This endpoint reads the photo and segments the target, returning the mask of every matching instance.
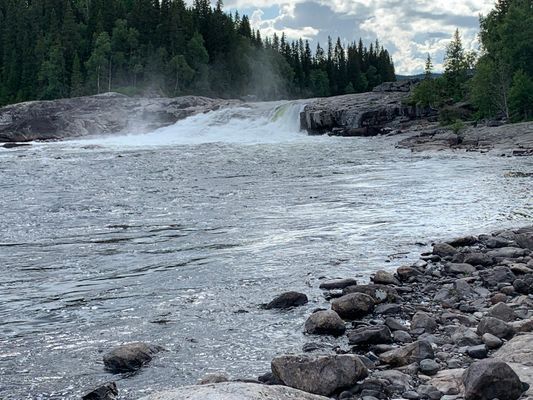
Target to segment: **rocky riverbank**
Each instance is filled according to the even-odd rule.
[[[323,281],[320,286],[332,306],[328,309],[314,310],[303,327],[310,340],[300,354],[281,355],[272,360],[271,371],[253,381],[230,380],[224,375],[211,375],[202,380],[201,384],[147,396],[143,400],[201,399],[206,400],[239,399],[247,400],[270,399],[316,400],[322,399],[365,400],[387,399],[482,400],[498,399],[503,400],[533,399],[533,226],[524,228],[459,238],[442,243],[434,243],[432,252],[424,253],[416,263],[399,267],[395,273],[383,270],[376,272],[369,283],[360,283],[352,278]],[[133,371],[146,364],[161,348],[139,344],[123,346],[104,356],[105,367],[112,372]],[[287,308],[300,306],[308,300],[305,294],[290,293],[282,295],[269,304],[269,308]],[[343,336],[347,345],[328,350],[312,341],[319,335]],[[115,399],[116,386],[109,384],[100,388],[102,396],[95,392],[85,399]]]
[[[189,96],[173,98],[144,98],[130,97],[115,93],[108,93],[100,95],[49,101],[35,101],[16,104],[0,108],[0,142],[24,142],[40,140],[55,140],[102,134],[110,134],[122,132],[137,133],[143,133],[176,123],[177,121],[193,115],[240,104],[239,100],[225,100],[194,96]]]

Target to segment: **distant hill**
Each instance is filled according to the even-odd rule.
[[[422,79],[425,77],[425,74],[423,73],[415,75],[396,75],[396,79],[399,81],[405,80]],[[442,73],[432,73],[432,76],[435,77],[439,77],[443,75]]]

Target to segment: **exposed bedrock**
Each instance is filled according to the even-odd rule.
[[[175,98],[137,98],[125,96],[117,93],[107,93],[100,95],[49,101],[35,101],[16,104],[0,108],[0,142],[25,142],[37,140],[51,140],[121,132],[142,133],[173,124],[177,121],[193,115],[241,103],[235,100],[225,100],[194,96],[187,96]]]

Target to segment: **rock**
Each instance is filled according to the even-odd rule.
[[[516,332],[524,333],[529,332],[533,332],[533,318],[532,318],[525,320],[515,321],[511,323],[510,324]]]
[[[533,367],[533,333],[528,333],[515,336],[512,340],[510,340],[497,351],[493,355],[494,357],[503,361],[517,364],[521,364]]]
[[[461,247],[472,246],[478,243],[478,239],[476,237],[472,236],[464,236],[466,237],[457,238],[453,240],[447,242],[447,244],[451,245],[453,247]]]
[[[366,345],[375,344],[392,343],[392,336],[390,331],[388,327],[384,325],[379,325],[375,326],[362,327],[348,332],[348,339],[350,345]]]
[[[212,373],[206,375],[197,382],[198,385],[214,384],[219,383],[227,382],[230,380],[228,375],[224,373]]]
[[[147,98],[129,97],[116,93],[105,93],[100,95],[48,101],[34,101],[11,105],[0,108],[0,142],[25,142],[37,140],[46,140],[70,138],[92,135],[111,134],[123,132],[132,133],[145,133],[161,127],[172,125],[178,121],[192,115],[203,113],[225,107],[235,106],[241,103],[237,101],[213,99],[195,96],[188,96],[173,98]]]
[[[386,271],[380,270],[379,270],[373,275],[372,279],[375,284],[394,285],[398,285],[400,284],[398,280],[390,273]]]
[[[356,355],[347,355],[321,356],[299,356],[289,355],[274,358],[271,363],[273,375],[286,385],[307,392],[327,396],[340,389],[350,387],[368,375],[368,370],[362,362]]]
[[[352,94],[340,96],[310,100],[300,115],[301,128],[311,134],[321,134],[335,132],[340,136],[369,136],[379,134],[384,125],[407,112],[408,108],[403,106],[402,102],[409,94],[398,92],[394,93],[370,92],[371,93]]]
[[[503,282],[512,283],[515,281],[516,277],[508,267],[499,266],[492,269],[480,271],[480,276],[483,282],[486,287],[494,287]]]
[[[513,282],[513,286],[516,291],[516,292],[527,295],[533,294],[533,274],[528,274],[520,277],[520,279],[517,279]]]
[[[437,321],[428,314],[424,312],[418,311],[413,317],[411,323],[411,331],[423,330],[423,332],[432,333],[437,329]]]
[[[380,360],[383,362],[392,366],[402,366],[410,364],[414,362],[419,362],[424,359],[434,359],[434,353],[431,344],[426,341],[417,341],[396,349],[388,351],[380,355]]]
[[[409,343],[413,342],[413,339],[410,334],[404,331],[398,330],[399,331],[394,331],[393,336],[393,340],[398,343]]]
[[[471,265],[477,265],[485,267],[488,267],[494,264],[494,262],[493,257],[487,254],[478,252],[474,252],[476,253],[470,253],[466,254],[464,258],[464,262]]]
[[[409,329],[408,327],[403,324],[402,323],[402,322],[396,319],[391,317],[387,317],[385,321],[385,323],[391,330],[395,331],[399,330],[404,331],[408,331]]]
[[[469,264],[465,263],[450,263],[445,266],[445,270],[448,274],[457,275],[470,275],[476,272],[476,268]]]
[[[504,303],[507,302],[508,298],[504,293],[498,293],[500,292],[496,293],[490,299],[492,304]]]
[[[456,395],[463,392],[464,389],[462,381],[462,377],[464,373],[464,369],[456,368],[457,369],[442,370],[437,373],[428,383],[440,392],[446,395]]]
[[[467,346],[474,346],[478,345],[482,343],[482,341],[478,335],[471,329],[463,327],[457,327],[455,331],[451,336],[452,341],[458,346],[462,347]]]
[[[391,304],[381,304],[376,307],[374,311],[376,314],[381,315],[396,315],[402,312],[402,305],[393,303]]]
[[[340,317],[335,311],[331,310],[319,310],[321,311],[314,312],[308,319],[305,324],[305,332],[309,334],[323,334],[337,336],[343,335],[346,329],[344,321]]]
[[[471,357],[477,359],[483,359],[487,357],[488,353],[487,346],[486,348],[485,344],[480,344],[482,345],[472,346],[467,349],[467,354]]]
[[[513,327],[502,320],[490,317],[485,317],[481,319],[478,325],[477,330],[478,335],[482,336],[486,333],[489,333],[499,338],[510,338],[514,335],[514,331]]]
[[[420,362],[420,371],[426,375],[427,375],[431,376],[436,374],[440,369],[439,365],[435,360],[431,359],[425,359]]]
[[[499,338],[489,333],[485,333],[482,337],[483,342],[484,342],[489,349],[495,349],[500,347],[503,343],[503,341]]]
[[[445,257],[449,257],[454,256],[457,252],[457,250],[452,246],[446,243],[438,243],[433,246],[433,254],[437,255],[444,258]]]
[[[308,303],[308,299],[305,294],[292,291],[286,292],[278,296],[265,306],[265,309],[285,309],[304,305]]]
[[[311,394],[285,386],[272,386],[253,383],[235,382],[183,387],[175,390],[157,393],[142,398],[139,400],[241,400],[328,400],[328,398]]]
[[[499,319],[506,322],[510,322],[516,320],[516,315],[513,309],[504,303],[498,303],[489,309],[487,316]]]
[[[412,267],[406,266],[402,266],[397,269],[396,273],[401,281],[407,281],[411,278],[422,275],[422,273],[418,270]]]
[[[326,281],[321,283],[319,287],[320,289],[329,290],[339,289],[343,289],[350,286],[354,286],[357,285],[357,281],[355,279],[351,278],[346,278],[344,279],[339,279]]]
[[[490,400],[495,399],[516,400],[520,397],[524,390],[522,383],[516,373],[512,370],[510,366],[501,361],[492,359],[486,359],[472,364],[465,372],[463,377],[463,381],[465,388],[465,400]]]
[[[512,259],[525,256],[529,253],[527,250],[515,247],[504,247],[489,251],[487,254],[492,257],[496,259]]]
[[[374,299],[375,303],[392,302],[396,301],[399,298],[398,293],[395,289],[385,285],[373,284],[368,285],[362,285],[352,286],[348,287],[343,290],[343,294],[359,293],[363,293],[370,296]]]
[[[412,377],[407,374],[401,372],[397,370],[386,370],[382,371],[375,371],[372,375],[373,378],[386,381],[387,385],[392,386],[398,388],[400,392],[406,391],[412,389],[414,383]]]
[[[109,382],[94,390],[87,394],[82,397],[82,400],[113,400],[117,399],[118,393],[117,386],[115,382]]]
[[[119,346],[106,354],[103,358],[105,369],[113,373],[119,373],[136,371],[151,361],[155,354],[163,350],[162,347],[141,342],[137,342]]]
[[[413,391],[407,391],[402,394],[402,397],[409,400],[416,400],[420,399],[420,395],[417,392]]]
[[[340,318],[355,319],[364,316],[373,311],[374,307],[374,302],[373,298],[363,293],[351,293],[334,300],[331,305],[332,309],[339,314]]]

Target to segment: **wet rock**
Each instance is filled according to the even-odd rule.
[[[477,333],[481,336],[485,334],[485,333],[489,333],[499,338],[511,338],[514,334],[514,330],[512,326],[501,320],[496,318],[488,317],[484,317],[479,323],[477,329]]]
[[[504,247],[489,251],[487,254],[492,257],[496,259],[512,259],[525,256],[529,253],[527,250],[515,247]]]
[[[482,345],[472,346],[467,349],[467,354],[471,357],[477,359],[482,359],[486,358],[488,354],[488,350],[485,344],[480,344]]]
[[[223,373],[212,373],[206,375],[197,382],[198,385],[203,385],[220,383],[227,382],[229,381],[229,377],[227,374]]]
[[[513,309],[506,304],[500,302],[495,305],[488,310],[487,316],[499,319],[506,322],[510,322],[516,320],[516,315]]]
[[[163,347],[140,342],[122,345],[118,347],[106,354],[103,358],[105,369],[113,373],[119,373],[136,371],[151,361],[155,354],[163,350]]]
[[[82,400],[113,400],[117,399],[118,393],[117,386],[115,382],[109,382],[94,390],[87,394],[82,397]]]
[[[235,382],[223,383],[183,387],[175,390],[157,393],[142,398],[139,400],[231,400],[235,399],[242,400],[262,400],[266,399],[271,400],[328,400],[328,398],[311,394],[285,386],[272,386],[253,383]]]
[[[339,289],[343,289],[350,286],[354,286],[357,285],[357,281],[355,279],[351,278],[346,278],[344,279],[339,279],[326,281],[321,283],[319,287],[320,289],[329,290]]]
[[[423,374],[431,376],[436,374],[440,369],[439,365],[435,360],[431,359],[425,359],[420,362],[420,370]]]
[[[407,281],[412,278],[422,275],[422,273],[418,270],[414,268],[407,266],[403,266],[398,268],[396,272],[398,276],[398,278],[402,281]]]
[[[463,237],[457,238],[456,239],[446,242],[453,247],[461,247],[472,246],[478,243],[478,239],[476,237],[472,236],[467,236]]]
[[[347,355],[323,356],[299,356],[289,355],[274,358],[271,363],[273,375],[286,385],[307,392],[327,396],[340,389],[350,387],[368,375],[368,371],[358,356],[345,354]]]
[[[399,348],[384,353],[380,355],[380,360],[383,362],[392,366],[402,366],[410,364],[414,362],[419,362],[424,359],[434,359],[434,353],[431,344],[426,341],[417,341]]]
[[[494,264],[494,258],[489,255],[484,253],[478,252],[474,252],[476,253],[469,253],[465,255],[464,260],[465,263],[476,266],[477,265],[485,267],[488,267]]]
[[[449,257],[454,256],[457,252],[457,250],[452,246],[446,243],[438,243],[433,246],[433,254],[437,255],[444,258],[445,257]]]
[[[396,301],[398,298],[398,292],[393,288],[385,285],[373,284],[367,285],[360,285],[347,287],[343,291],[344,294],[363,293],[370,296],[374,299],[375,303],[392,302]]]
[[[471,265],[472,264],[462,263],[450,263],[445,266],[445,270],[448,274],[457,275],[470,275],[476,272],[476,268]]]
[[[281,294],[278,296],[265,306],[265,309],[284,309],[301,306],[307,304],[308,300],[307,296],[305,294],[292,291]]]
[[[351,293],[334,300],[331,305],[332,309],[342,318],[351,319],[356,319],[365,316],[374,310],[374,299],[371,297],[363,293]]]
[[[376,307],[374,311],[376,314],[381,315],[398,315],[402,310],[402,305],[393,303],[394,304],[381,304]]]
[[[407,331],[410,329],[406,326],[399,320],[391,317],[387,317],[385,321],[385,323],[391,330],[395,331],[399,330],[403,331]]]
[[[388,327],[384,325],[378,325],[374,326],[362,327],[348,332],[348,339],[350,345],[366,345],[375,344],[392,343],[392,336],[390,331]]]
[[[394,284],[399,285],[399,281],[390,273],[386,271],[380,270],[373,275],[372,279],[375,284],[394,285]]]
[[[305,332],[309,334],[323,334],[337,336],[343,335],[346,329],[344,321],[340,317],[335,311],[331,310],[321,310],[312,314],[308,319],[305,324]]]
[[[522,383],[516,373],[512,370],[510,366],[501,361],[492,359],[486,359],[472,364],[465,372],[463,377],[463,381],[465,388],[465,400],[488,400],[497,399],[516,400],[520,397],[524,390]]]
[[[483,282],[486,287],[494,287],[501,283],[507,282],[508,283],[512,283],[515,281],[516,277],[508,267],[499,266],[492,269],[480,271],[480,276]]]
[[[432,333],[437,329],[437,323],[435,319],[428,314],[424,312],[418,311],[413,317],[411,323],[411,331],[422,330],[423,332]]]

